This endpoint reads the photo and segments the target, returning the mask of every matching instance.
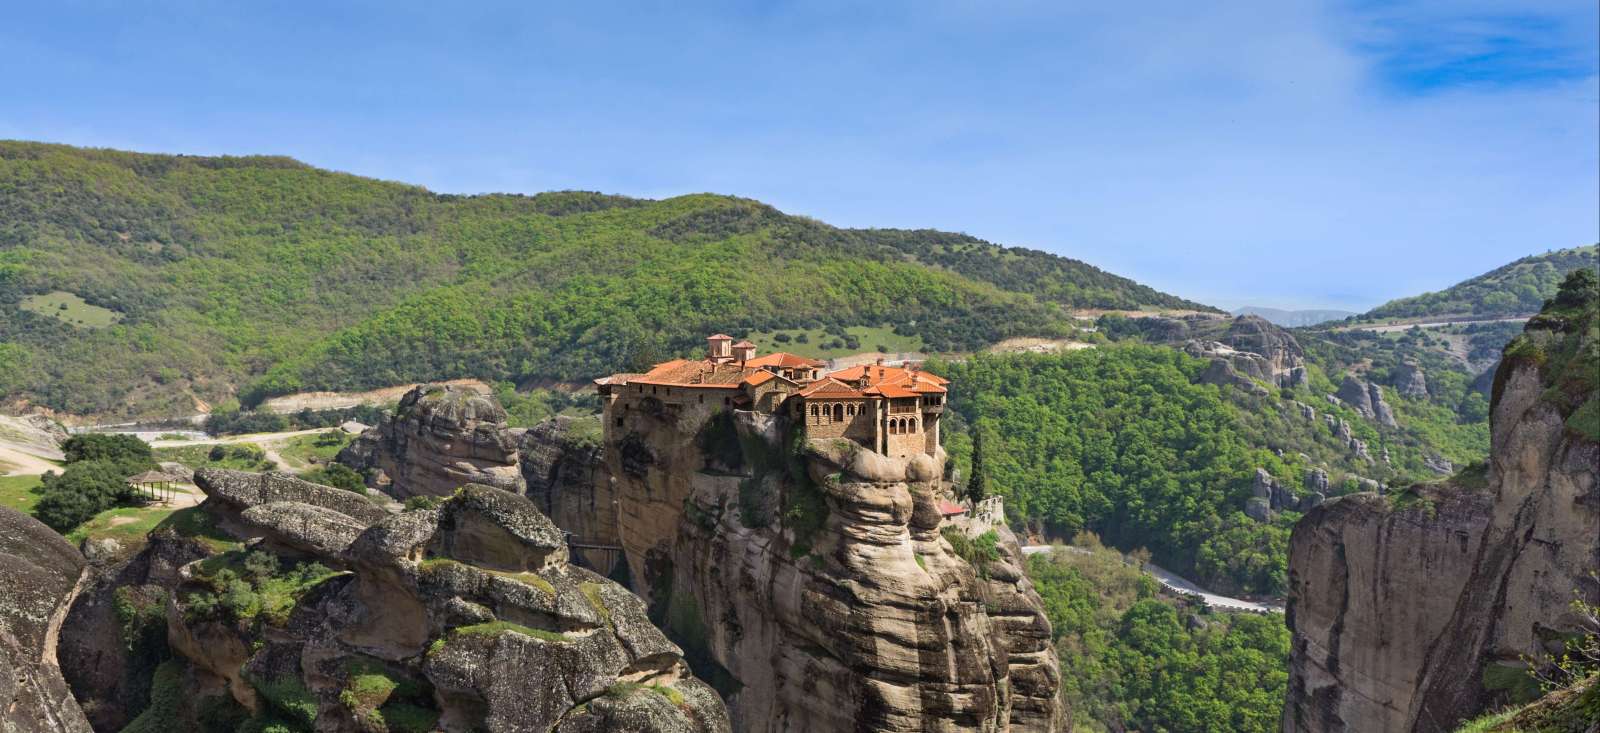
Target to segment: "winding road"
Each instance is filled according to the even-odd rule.
[[[1148,563],[1142,569],[1157,580],[1163,587],[1176,594],[1198,597],[1210,608],[1223,611],[1262,613],[1283,613],[1284,607],[1280,604],[1260,602],[1224,596],[1207,591],[1191,581],[1156,565]],[[1021,547],[1024,554],[1029,555],[1047,552],[1058,547],[1066,551],[1082,554],[1088,554],[1086,550],[1064,545],[1030,545]]]

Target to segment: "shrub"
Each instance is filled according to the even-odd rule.
[[[364,478],[361,474],[347,466],[337,463],[331,463],[302,475],[301,479],[348,491],[365,494],[366,486]]]

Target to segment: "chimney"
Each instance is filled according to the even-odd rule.
[[[720,333],[707,337],[708,347],[708,358],[714,361],[728,359],[732,357],[730,346],[732,342],[732,337]]]
[[[741,363],[754,358],[756,348],[754,344],[746,340],[734,344],[731,348],[733,358]]]

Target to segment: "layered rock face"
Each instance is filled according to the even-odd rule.
[[[519,432],[506,427],[506,412],[493,398],[468,388],[452,385],[422,385],[405,394],[393,413],[385,415],[378,426],[365,432],[339,454],[336,460],[369,476],[369,484],[401,498],[419,495],[445,496],[466,483],[478,483],[519,493],[524,489],[517,465]]]
[[[1600,601],[1600,589],[1590,574],[1600,565],[1600,445],[1576,423],[1574,406],[1594,398],[1589,361],[1565,367],[1551,353],[1593,359],[1592,329],[1568,326],[1566,335],[1542,331],[1536,318],[1520,347],[1514,342],[1497,378],[1492,414],[1492,454],[1482,485],[1463,478],[1382,496],[1356,495],[1326,502],[1297,524],[1291,539],[1288,621],[1293,633],[1290,686],[1283,727],[1289,731],[1447,731],[1496,702],[1496,692],[1484,688],[1484,670],[1491,666],[1520,668],[1522,656],[1549,652],[1554,639],[1580,628],[1568,605],[1575,591],[1591,603]],[[1525,352],[1512,360],[1514,347]]]
[[[165,638],[183,666],[183,696],[162,720],[192,730],[201,711],[230,706],[245,715],[288,721],[289,730],[378,733],[385,730],[614,732],[631,731],[716,732],[730,730],[725,706],[713,690],[690,674],[679,649],[649,622],[643,601],[614,583],[570,563],[562,532],[523,496],[471,483],[431,508],[389,513],[356,494],[276,475],[202,469],[196,482],[209,496],[201,509],[245,546],[220,554],[205,544],[162,535],[133,561],[106,575],[105,587],[120,592],[154,587],[166,599]],[[94,670],[88,642],[106,634],[99,602],[82,607],[74,655],[85,688],[108,686],[118,670]],[[102,694],[96,702],[121,704],[116,694]],[[103,729],[116,730],[122,722],[108,715]]]
[[[84,577],[84,561],[78,551],[53,531],[32,518],[5,507],[0,507],[0,731],[88,733],[91,729],[77,702],[73,699],[57,663],[56,644],[63,621]]]
[[[740,731],[1051,731],[1062,729],[1058,668],[1041,602],[1020,570],[1020,553],[1002,541],[1001,559],[976,568],[957,555],[943,533],[936,498],[941,490],[943,455],[894,460],[843,440],[808,442],[789,434],[786,420],[770,415],[689,407],[680,413],[633,410],[618,424],[608,424],[606,459],[617,488],[621,535],[636,591],[644,593],[698,666],[724,693]]]
[[[529,499],[561,528],[573,534],[573,542],[594,545],[617,545],[620,540],[615,490],[599,441],[585,432],[583,421],[561,416],[543,422],[527,430],[519,439],[520,468]],[[621,562],[621,558],[610,552],[572,548],[574,556],[582,559],[586,566],[605,574],[612,572],[611,564]]]

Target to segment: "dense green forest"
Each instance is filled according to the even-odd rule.
[[[1567,273],[1577,269],[1600,267],[1600,244],[1552,251],[1523,258],[1440,291],[1390,301],[1360,316],[1359,320],[1394,318],[1429,318],[1449,316],[1492,317],[1526,316],[1538,312],[1545,300],[1554,296],[1558,286]]]
[[[1118,345],[1052,355],[978,356],[962,362],[932,362],[928,368],[953,380],[946,445],[959,471],[970,478],[974,463],[980,463],[986,492],[1006,496],[1007,512],[1033,532],[1064,538],[1086,529],[1097,533],[1110,544],[1126,549],[1148,548],[1160,563],[1219,588],[1277,594],[1284,590],[1288,528],[1298,515],[1286,511],[1271,523],[1258,523],[1242,513],[1258,466],[1296,485],[1305,467],[1297,455],[1282,457],[1250,440],[1241,427],[1238,409],[1223,398],[1219,387],[1196,382],[1207,363],[1173,349],[1139,345]],[[974,436],[981,445],[981,455],[974,459]]]
[[[1065,335],[1067,308],[1204,308],[1072,260],[943,232],[839,229],[746,199],[703,194],[653,201],[581,192],[470,196],[438,195],[416,187],[319,170],[285,158],[151,155],[0,141],[0,391],[59,411],[147,416],[190,412],[195,397],[214,404],[309,389],[352,389],[469,375],[499,381],[583,378],[697,348],[708,331],[874,326],[913,336],[931,350],[966,350],[1014,335]]]
[[[1028,573],[1045,606],[1060,659],[1063,694],[1070,705],[1073,731],[1189,731],[1213,733],[1267,733],[1278,730],[1287,688],[1290,636],[1281,615],[1215,614],[1160,596],[1155,581],[1119,553],[1102,547],[1095,537],[1085,534],[1075,541],[1074,549],[1034,555],[1028,559]]]

